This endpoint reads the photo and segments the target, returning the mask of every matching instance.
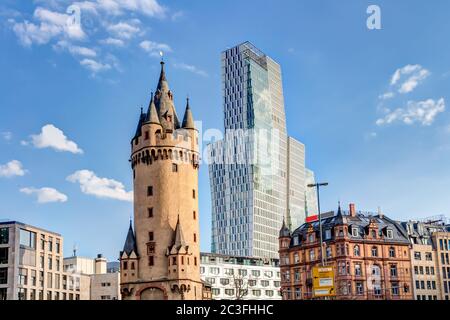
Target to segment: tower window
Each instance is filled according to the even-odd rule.
[[[153,196],[153,187],[152,186],[148,186],[147,189],[147,196]]]
[[[193,211],[193,219],[196,220],[196,211]]]
[[[195,189],[192,190],[193,198],[194,200],[196,198],[196,194]]]
[[[197,257],[194,257],[194,265],[197,266]]]
[[[181,256],[181,264],[184,265],[184,256]]]
[[[195,243],[196,241],[197,243],[197,237],[195,232],[193,236],[195,236],[193,238]]]
[[[155,243],[148,243],[147,246],[147,254],[150,255],[155,253]]]
[[[131,270],[135,270],[135,263],[133,262],[131,262]]]
[[[145,131],[145,140],[148,140],[149,138],[149,132],[147,131]]]
[[[135,140],[135,145],[138,145],[138,141],[139,141],[137,137]]]
[[[154,233],[153,232],[149,232],[149,241],[153,241],[154,239]]]
[[[177,265],[177,262],[176,257],[173,257],[172,260],[172,265]]]
[[[174,163],[172,165],[172,172],[178,172],[178,165]]]
[[[154,264],[154,257],[153,256],[149,256],[148,259],[148,264],[149,266],[153,266]]]
[[[148,217],[151,218],[153,217],[153,207],[147,209],[148,211]]]
[[[126,270],[128,269],[128,266],[127,261],[124,261],[123,264],[123,269]]]

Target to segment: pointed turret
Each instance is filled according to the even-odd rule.
[[[286,225],[284,217],[283,220],[282,226],[280,230],[279,235],[280,239],[282,237],[290,237],[290,231],[288,227]]]
[[[166,77],[164,67],[165,64],[164,61],[161,61],[161,68],[160,75],[157,87],[157,90],[161,90],[162,91],[167,90],[168,92],[169,88],[168,83]]]
[[[128,232],[124,246],[123,251],[124,252],[125,252],[129,257],[131,253],[134,252],[137,254],[136,242],[131,220],[130,219],[130,224]]]
[[[175,230],[173,243],[172,248],[176,248],[176,250],[178,250],[183,247],[186,247],[187,245],[186,241],[185,241],[182,229],[180,222],[179,215],[178,216],[177,224]]]
[[[192,113],[189,104],[189,98],[187,98],[186,108],[182,124],[182,128],[187,129],[195,129],[195,126]]]
[[[157,111],[160,123],[165,130],[170,132],[176,129],[180,128],[180,123],[176,113],[173,101],[173,94],[169,88],[168,82],[166,76],[164,68],[164,63],[165,62],[161,61],[161,71],[154,99],[155,106]]]
[[[345,224],[344,223],[344,219],[341,208],[340,201],[338,203],[338,209],[337,214],[335,220],[335,225]]]
[[[151,99],[149,105],[146,117],[146,123],[149,123],[160,124],[159,118],[157,113],[156,106],[155,107],[153,92],[151,95]]]
[[[134,137],[135,138],[142,135],[142,131],[141,129],[142,125],[145,121],[145,114],[143,113],[143,109],[141,106],[140,114],[136,130]]]

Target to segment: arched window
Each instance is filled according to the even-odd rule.
[[[389,257],[391,257],[391,258],[395,257],[395,249],[394,247],[390,247],[389,250]]]
[[[360,255],[360,249],[359,245],[355,245],[354,248],[354,256],[355,256],[359,257]]]
[[[373,257],[377,257],[378,255],[378,248],[375,246],[373,246],[371,252]]]

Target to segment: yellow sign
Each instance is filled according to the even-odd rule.
[[[333,267],[328,266],[324,267],[320,266],[315,266],[317,267],[313,267],[312,273],[313,277],[313,297],[326,297],[335,295],[334,278],[334,271]]]

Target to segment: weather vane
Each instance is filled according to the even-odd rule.
[[[159,53],[161,57],[161,61],[164,61],[164,55],[163,51],[160,51]]]

